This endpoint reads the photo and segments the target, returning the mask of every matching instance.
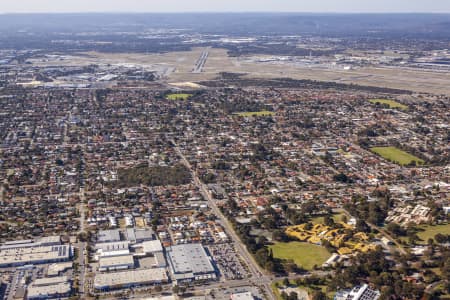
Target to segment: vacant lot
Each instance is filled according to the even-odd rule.
[[[168,94],[166,97],[166,99],[171,100],[185,100],[189,99],[192,95],[193,94],[181,93],[176,93],[172,94]]]
[[[307,270],[312,270],[315,265],[321,266],[330,256],[330,254],[324,247],[312,244],[299,242],[291,242],[287,243],[277,243],[269,247],[273,250],[273,257],[281,259],[292,259],[298,266],[303,268]]]
[[[243,117],[260,116],[271,116],[275,114],[274,112],[268,111],[258,111],[254,112],[239,112],[234,114]]]
[[[368,101],[372,102],[370,103],[377,104],[382,104],[387,105],[391,108],[397,108],[403,110],[407,110],[408,108],[409,107],[405,105],[400,103],[393,100],[385,99],[373,99]]]
[[[395,147],[375,147],[371,148],[372,153],[373,152],[390,161],[392,161],[401,165],[407,165],[414,161],[418,164],[423,164],[424,162],[423,160],[417,157],[406,152]]]

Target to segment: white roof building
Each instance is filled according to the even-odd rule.
[[[117,229],[114,229],[110,230],[102,230],[97,233],[98,242],[114,242],[119,241],[121,240],[120,235],[120,231]]]
[[[29,285],[27,292],[27,299],[44,299],[61,297],[68,296],[71,291],[71,286],[66,276],[60,276],[62,277],[57,277],[37,279]]]
[[[72,262],[66,262],[64,263],[57,263],[49,265],[47,272],[47,276],[58,276],[59,274],[60,273],[72,268],[73,264]]]
[[[167,258],[171,271],[172,276],[174,280],[179,281],[206,280],[216,279],[216,273],[210,257],[207,254],[204,248],[201,244],[181,244],[167,248]]]
[[[135,270],[123,272],[106,273],[102,273],[96,274],[94,281],[94,288],[98,290],[105,290],[145,285],[164,283],[168,281],[167,274],[165,268],[151,268],[153,269]]]
[[[163,252],[163,248],[161,242],[158,240],[153,240],[151,241],[146,241],[142,243],[143,248],[143,252],[147,253],[148,254],[152,254],[160,252]]]
[[[132,255],[126,255],[122,256],[101,257],[99,261],[99,272],[110,271],[123,270],[127,269],[131,269],[135,267],[134,260]]]
[[[254,300],[254,298],[251,292],[242,292],[240,293],[235,293],[230,295],[231,300]]]
[[[337,300],[375,300],[379,299],[381,295],[379,291],[371,289],[367,284],[363,284],[362,286],[357,286],[352,289],[353,290],[347,291],[341,291],[337,292],[334,299]]]
[[[21,266],[29,264],[34,264],[51,263],[67,261],[71,258],[72,254],[72,250],[70,246],[66,245],[59,245],[57,246],[47,246],[31,247],[19,248],[0,250],[0,267],[14,267]]]

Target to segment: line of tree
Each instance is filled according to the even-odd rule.
[[[320,81],[305,79],[300,80],[288,78],[276,78],[272,79],[252,78],[227,78],[220,81],[215,80],[213,81],[204,81],[199,84],[212,87],[223,87],[231,85],[241,87],[257,86],[260,87],[283,88],[294,88],[317,89],[332,89],[352,91],[363,91],[384,94],[412,94],[412,92],[407,90],[371,86],[367,86],[354,84],[346,84],[334,82]]]
[[[187,184],[191,182],[191,172],[184,165],[180,164],[173,166],[159,166],[149,167],[146,165],[140,165],[132,168],[122,169],[118,169],[118,182],[113,184],[118,187],[126,187],[142,185],[152,186],[175,185]]]

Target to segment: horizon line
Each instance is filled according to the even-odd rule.
[[[52,14],[56,15],[61,14],[350,14],[354,15],[363,14],[410,14],[428,14],[445,15],[450,14],[450,11],[432,11],[428,12],[408,11],[397,11],[390,12],[376,11],[370,12],[364,11],[356,12],[348,11],[350,12],[322,11],[184,11],[162,11],[158,12],[146,11],[68,11],[54,12],[50,11],[34,12],[1,12],[0,10],[0,15],[10,15],[33,14],[37,15],[42,14]]]

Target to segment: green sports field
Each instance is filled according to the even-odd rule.
[[[389,106],[391,108],[397,108],[403,110],[407,110],[408,108],[409,107],[405,105],[393,100],[385,99],[371,99],[370,102],[374,104],[378,103],[381,104],[385,104]]]
[[[299,242],[291,242],[287,243],[277,243],[268,247],[272,249],[274,258],[285,259],[292,259],[298,266],[303,268],[307,270],[313,270],[314,265],[321,266],[330,256],[330,254],[324,247],[312,244]]]
[[[185,100],[189,99],[192,95],[193,94],[183,93],[175,93],[171,94],[168,94],[166,97],[166,99],[171,100]]]
[[[370,149],[373,152],[388,160],[392,161],[401,165],[407,165],[413,161],[416,161],[419,165],[424,164],[424,161],[421,159],[395,147],[374,147]]]
[[[253,112],[239,112],[234,114],[243,117],[260,116],[271,116],[275,114],[274,112],[268,111],[257,111]]]

